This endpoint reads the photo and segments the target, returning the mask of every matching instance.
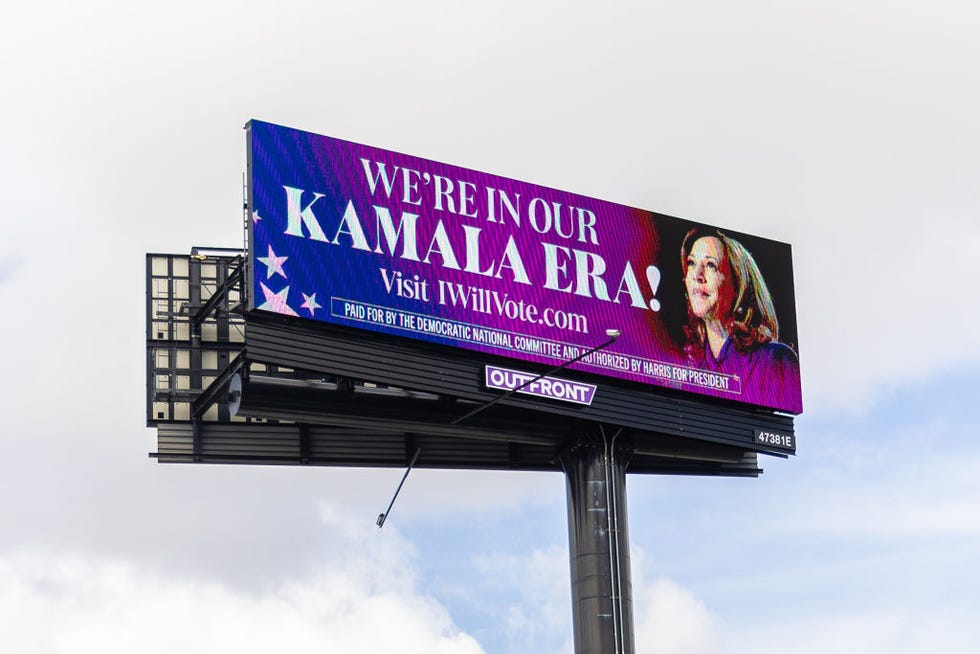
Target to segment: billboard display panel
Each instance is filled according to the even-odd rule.
[[[427,341],[544,364],[561,364],[604,342],[609,328],[621,333],[614,343],[573,365],[572,369],[795,413],[802,411],[791,249],[787,244],[477,171],[253,120],[248,125],[251,290],[248,308]]]

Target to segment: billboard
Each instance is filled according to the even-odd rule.
[[[620,331],[617,341],[572,365],[575,370],[795,413],[802,411],[791,250],[787,244],[477,171],[253,120],[248,126],[251,289],[248,308],[421,340],[543,364],[561,364],[606,341],[606,330]]]

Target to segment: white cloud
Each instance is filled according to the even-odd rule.
[[[980,322],[980,305],[966,298],[963,283],[976,275],[969,253],[980,240],[980,223],[971,209],[961,208],[959,215],[928,209],[925,198],[918,198],[915,207],[895,206],[904,200],[894,197],[880,199],[881,207],[867,207],[861,221],[845,228],[837,222],[822,226],[819,216],[812,216],[813,228],[797,238],[796,260],[802,355],[807,396],[815,409],[867,408],[872,400],[896,389],[968,367],[980,358],[980,341],[963,337],[963,326]]]
[[[0,253],[0,285],[10,281],[22,264],[19,258],[11,255]]]
[[[500,613],[507,636],[507,652],[550,652],[556,654],[568,654],[572,651],[571,596],[567,547],[552,546],[521,553],[497,553],[475,557],[474,562],[480,580],[473,592],[489,595]],[[721,651],[721,643],[711,613],[693,593],[674,581],[659,576],[648,584],[643,575],[644,551],[635,548],[632,554],[633,566],[632,584],[636,651],[669,654],[714,654]]]
[[[742,627],[738,625],[731,625],[726,651],[735,653],[749,651],[765,654],[779,654],[789,651],[795,654],[814,654],[826,652],[844,652],[848,654],[877,654],[884,651],[893,654],[918,654],[922,652],[942,652],[946,654],[970,654],[975,652],[980,638],[980,629],[977,624],[975,611],[953,610],[880,610],[870,607],[858,612],[828,611],[785,621],[772,621],[762,626]]]
[[[980,536],[980,486],[976,473],[980,458],[971,412],[977,385],[969,374],[907,389],[865,417],[840,416],[801,420],[797,428],[803,444],[797,460],[769,462],[760,481],[631,478],[631,538],[656,552],[655,568],[635,560],[634,569],[666,571],[709,609],[718,641],[726,652],[876,652],[973,652],[980,641],[970,613],[979,600],[977,577]],[[650,520],[651,505],[658,518]]]
[[[362,531],[345,537],[347,545],[316,573],[304,579],[285,580],[259,593],[248,592],[213,581],[150,573],[126,562],[64,554],[10,554],[0,557],[0,638],[8,649],[24,654],[97,651],[109,654],[127,652],[298,652],[346,651],[419,654],[479,654],[485,651],[475,639],[454,626],[444,606],[420,591],[401,537],[381,539]],[[566,553],[554,548],[532,552],[528,557],[493,556],[478,563],[483,589],[507,587],[518,594],[517,601],[491,609],[500,622],[506,652],[572,652]],[[709,654],[719,651],[714,627],[706,609],[691,593],[670,580],[659,579],[648,587],[637,588],[636,651],[655,651],[667,654]],[[326,528],[339,528],[345,518],[329,507]]]
[[[567,547],[553,546],[520,553],[498,552],[476,556],[473,563],[480,582],[472,592],[490,598],[481,608],[492,613],[501,626],[505,651],[516,654],[531,651],[557,654],[571,651],[571,598]]]
[[[761,491],[756,508],[773,519],[755,527],[771,535],[791,533],[869,541],[915,544],[969,542],[980,536],[980,480],[975,473],[980,462],[980,449],[976,440],[977,430],[971,427],[964,406],[947,413],[936,410],[904,419],[900,425],[892,424],[896,416],[890,408],[882,408],[864,423],[852,423],[850,433],[841,433],[840,422],[804,424],[808,446],[802,456],[814,462],[797,472],[795,460],[777,471],[779,491],[771,494]],[[953,379],[907,391],[905,395],[929,395],[948,392],[947,383],[958,387],[961,381]],[[912,414],[926,400],[918,399],[915,405],[904,400]]]
[[[126,562],[72,555],[8,554],[0,558],[0,638],[6,649],[27,654],[65,652],[200,652],[233,651],[240,653],[278,651],[302,652],[347,651],[388,653],[393,651],[423,654],[477,654],[483,651],[473,638],[455,628],[445,608],[418,589],[410,547],[393,532],[381,539],[367,528],[351,529],[351,520],[331,508],[325,508],[323,528],[334,532],[337,546],[317,572],[301,579],[283,580],[261,593],[250,593],[209,580],[149,573]]]
[[[671,580],[659,577],[647,586],[634,587],[636,613],[635,618],[636,652],[656,652],[660,654],[714,654],[721,651],[720,640],[711,615],[703,603],[696,598],[693,593]]]

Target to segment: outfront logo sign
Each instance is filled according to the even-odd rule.
[[[252,120],[248,127],[251,282],[250,309],[349,326],[544,364],[562,364],[601,343],[608,328],[621,331],[620,339],[571,366],[576,370],[796,413],[802,411],[790,247],[785,244],[481,172]]]
[[[596,389],[595,385],[547,376],[538,378],[536,374],[488,365],[485,368],[485,383],[488,388],[515,392],[542,398],[564,401],[584,405],[590,405],[594,396]]]

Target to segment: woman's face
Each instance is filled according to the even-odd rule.
[[[722,242],[717,237],[703,237],[696,240],[692,246],[687,258],[685,280],[690,307],[694,315],[701,320],[723,320],[731,314],[734,297],[733,284],[729,265]]]

